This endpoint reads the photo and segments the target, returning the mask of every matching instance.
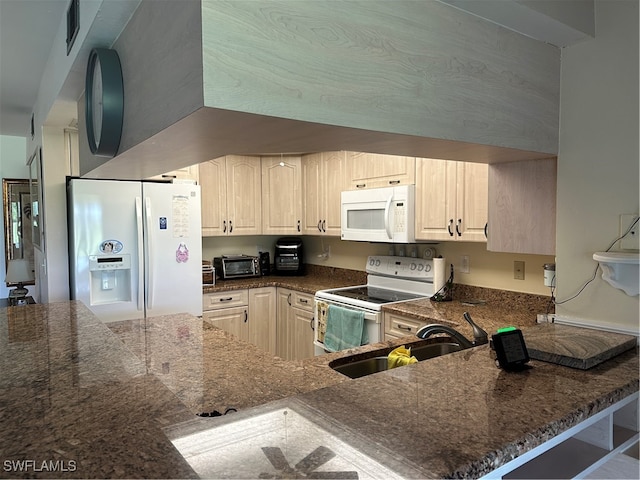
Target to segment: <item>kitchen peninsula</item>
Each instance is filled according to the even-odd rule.
[[[366,458],[375,458],[380,465],[400,476],[418,478],[479,477],[638,392],[638,353],[636,348],[585,372],[532,360],[532,370],[510,375],[495,368],[486,345],[352,381],[329,368],[328,362],[342,357],[400,343],[396,340],[297,362],[286,362],[186,314],[106,326],[78,301],[0,309],[0,345],[2,432],[0,446],[5,477],[107,478],[122,477],[171,478],[195,478],[198,470],[176,447],[191,434],[217,428],[257,419],[266,413],[285,411],[298,415]],[[265,450],[257,447],[255,452],[243,451],[244,464],[265,457]],[[223,413],[229,406],[239,410],[217,418],[202,418],[196,414],[216,410]]]

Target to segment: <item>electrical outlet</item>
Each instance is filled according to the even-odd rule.
[[[637,222],[631,230],[620,242],[620,248],[624,250],[638,250],[640,245],[640,228]],[[621,236],[625,234],[629,228],[638,217],[636,214],[621,214],[620,218],[619,235]]]
[[[523,261],[514,261],[514,279],[519,280],[524,280],[525,278],[525,262]]]
[[[327,246],[322,253],[318,254],[317,257],[322,259],[325,260],[329,259],[331,254],[331,247],[329,246]]]
[[[460,268],[459,269],[460,273],[470,273],[469,256],[467,255],[462,255],[461,258]]]

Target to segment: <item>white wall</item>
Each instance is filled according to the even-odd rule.
[[[606,249],[619,234],[619,214],[639,212],[639,126],[638,115],[639,55],[638,2],[631,0],[596,0],[596,38],[562,50],[560,145],[558,162],[557,229],[557,300],[561,301],[574,295],[592,275],[596,265],[591,254]],[[599,275],[577,299],[557,307],[557,313],[564,316],[580,318],[594,324],[612,324],[637,330],[639,319],[639,296],[631,297],[605,283]]]
[[[485,243],[453,242],[443,242],[432,245],[417,245],[417,255],[422,256],[427,247],[434,247],[438,255],[445,257],[448,263],[454,264],[454,283],[541,295],[550,296],[550,291],[543,283],[543,264],[555,262],[553,257],[538,255],[528,255],[487,252]],[[338,237],[302,236],[305,249],[305,263],[354,270],[365,271],[367,255],[389,255],[390,244],[343,241]],[[238,253],[256,255],[259,245],[269,251],[273,263],[274,246],[278,236],[244,236],[242,237],[207,237],[203,239],[203,259],[210,260],[215,256]],[[525,280],[513,280],[513,260],[525,261]],[[468,255],[470,267],[469,273],[460,273],[461,255]],[[330,257],[326,259],[319,257],[321,253],[330,249]],[[412,246],[404,246],[405,254],[410,255]],[[394,245],[394,253],[399,255],[401,245]]]
[[[66,175],[70,174],[70,166],[65,145],[64,129],[59,127],[42,127],[43,147],[42,155],[44,186],[43,197],[46,259],[41,259],[39,277],[42,303],[48,303],[69,300],[68,253],[66,209]]]
[[[25,137],[7,136],[0,136],[0,178],[16,178],[29,179],[29,171],[26,165],[27,153],[27,143]],[[9,290],[4,281],[4,277],[6,269],[4,252],[0,253],[0,298],[7,298]],[[3,211],[3,222],[0,228],[0,249],[4,249],[4,208]],[[29,286],[30,292],[33,292],[33,286]]]

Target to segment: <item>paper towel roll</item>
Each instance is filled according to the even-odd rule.
[[[433,258],[434,278],[434,293],[438,292],[445,284],[447,280],[447,264],[445,258]]]

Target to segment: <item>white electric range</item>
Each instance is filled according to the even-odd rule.
[[[429,259],[422,259],[410,257],[386,256],[368,256],[366,268],[367,275],[367,284],[333,289],[321,290],[315,293],[314,337],[315,353],[319,355],[327,352],[323,342],[326,325],[326,318],[328,307],[334,305],[364,312],[365,325],[367,329],[369,343],[376,343],[384,339],[384,327],[381,309],[383,305],[414,300],[431,297],[434,293],[433,274],[433,261]]]

